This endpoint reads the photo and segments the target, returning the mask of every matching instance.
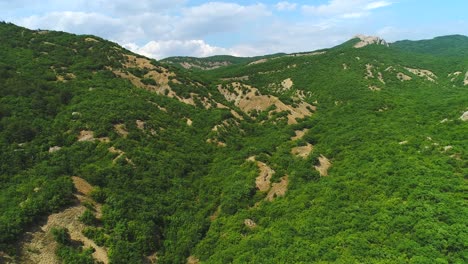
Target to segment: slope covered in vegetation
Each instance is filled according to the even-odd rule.
[[[246,64],[263,59],[275,57],[280,57],[286,54],[281,53],[276,54],[268,55],[265,56],[247,57],[238,57],[227,55],[220,55],[202,58],[190,57],[182,57],[184,56],[176,57],[169,57],[161,60],[161,62],[174,65],[180,67],[187,69],[197,70],[210,70],[226,66],[233,65],[242,64]]]
[[[75,203],[80,191],[72,181],[77,176],[93,185],[87,200],[80,203],[89,208],[78,218],[86,225],[83,234],[105,250],[110,263],[370,263],[466,263],[467,220],[466,187],[468,140],[468,123],[459,118],[468,108],[467,60],[448,53],[466,54],[466,45],[460,44],[459,36],[447,37],[443,41],[405,42],[389,45],[370,45],[357,49],[355,40],[327,50],[289,55],[264,57],[253,61],[244,61],[206,71],[183,69],[135,55],[115,44],[93,36],[78,36],[60,32],[34,31],[3,23],[0,27],[0,152],[0,260],[32,261],[21,248],[29,238],[23,234],[42,225],[49,215],[64,211]],[[65,226],[57,226],[50,235],[57,240],[57,258],[65,263],[93,263],[92,252],[72,241]],[[434,52],[442,44],[449,48],[442,53]]]

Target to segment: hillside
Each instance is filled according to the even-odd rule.
[[[238,57],[226,55],[220,55],[203,58],[189,57],[171,57],[161,60],[161,62],[174,65],[186,69],[209,70],[231,65],[243,64],[247,64],[256,61],[269,58],[279,57],[287,54],[279,53],[278,54],[266,55],[267,56],[245,57]]]
[[[221,57],[194,60],[194,64],[211,70],[185,69],[174,64],[185,62],[186,58],[156,61],[132,53],[116,44],[94,36],[83,36],[51,31],[34,31],[0,22],[0,260],[6,263],[201,263],[466,263],[467,220],[466,187],[468,143],[468,62],[463,55],[453,56],[447,54],[466,54],[468,47],[460,35],[421,41],[406,41],[389,44],[380,39],[371,39],[360,36],[334,48],[311,52],[275,55],[252,59]]]

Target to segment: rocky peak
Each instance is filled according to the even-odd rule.
[[[383,45],[388,47],[389,46],[387,42],[379,37],[373,36],[359,35],[357,35],[353,38],[357,38],[361,41],[354,45],[354,48],[361,48],[372,44]]]

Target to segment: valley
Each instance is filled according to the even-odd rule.
[[[430,40],[387,42],[380,38],[360,35],[340,45],[323,50],[245,58],[225,56],[203,58],[173,57],[158,61],[135,54],[112,42],[91,35],[76,35],[63,32],[31,30],[3,22],[0,29],[0,263],[466,263],[467,215],[466,189],[468,142],[468,37],[459,35],[438,37]]]

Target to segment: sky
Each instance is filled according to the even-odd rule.
[[[64,31],[77,34],[92,34],[115,42],[135,52],[152,58],[159,59],[171,56],[190,56],[203,57],[224,54],[239,56],[253,56],[284,52],[288,53],[308,51],[335,46],[350,39],[357,34],[378,36],[390,42],[406,39],[415,40],[432,38],[437,36],[455,34],[468,35],[468,0],[452,0],[448,1],[432,0],[297,0],[284,1],[278,0],[239,1],[167,0],[0,0],[0,21],[9,22],[32,29],[44,29]]]

